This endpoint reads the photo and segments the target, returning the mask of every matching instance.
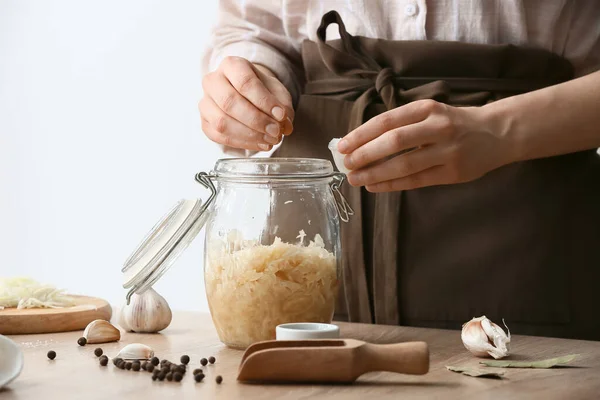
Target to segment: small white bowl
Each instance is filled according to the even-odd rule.
[[[23,368],[24,360],[23,354],[19,347],[11,340],[4,336],[0,335],[0,389],[5,386],[15,379],[21,372]]]
[[[289,323],[276,326],[276,340],[299,340],[322,339],[335,339],[339,338],[339,327],[333,324],[317,323]]]

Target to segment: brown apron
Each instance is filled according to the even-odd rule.
[[[345,184],[343,191],[356,212],[350,222],[342,225],[343,283],[335,318],[358,322],[407,325],[455,329],[472,317],[486,315],[493,320],[506,319],[513,333],[582,338],[600,340],[600,319],[596,316],[600,298],[600,214],[600,158],[594,150],[517,163],[496,170],[473,182],[376,195]],[[314,157],[332,159],[326,144],[334,137],[341,137],[373,116],[418,99],[432,99],[455,106],[476,106],[569,80],[573,75],[571,64],[565,59],[544,50],[506,45],[484,45],[455,42],[416,41],[390,41],[350,36],[336,11],[324,15],[317,33],[318,42],[304,41],[302,51],[307,85],[297,107],[294,132],[274,154],[279,157]],[[326,42],[326,28],[332,23],[338,23],[341,39]]]

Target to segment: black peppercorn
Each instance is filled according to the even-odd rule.
[[[132,363],[131,362],[127,362],[125,363],[125,367],[127,370],[131,370],[132,366]]]
[[[182,366],[179,366],[177,367],[175,372],[177,372],[183,375],[185,375],[186,371],[186,368]]]
[[[203,373],[203,370],[201,369],[195,369],[193,372],[193,374],[194,376],[200,373]]]
[[[102,356],[103,352],[104,351],[100,348],[96,348],[94,351],[94,355],[95,353],[96,357],[98,357]]]
[[[101,366],[107,366],[108,362],[108,357],[104,355],[100,357],[100,361],[99,361]]]
[[[122,359],[117,357],[118,358],[113,359],[113,363],[116,367],[118,365],[121,360],[122,362]]]
[[[161,372],[161,370],[159,369],[154,369],[152,373],[153,376],[158,376]]]
[[[152,359],[150,361],[152,365],[157,366],[159,363],[159,359],[156,357],[152,357]]]
[[[180,382],[183,378],[183,374],[182,374],[178,372],[177,372],[173,374],[173,377],[176,382]]]
[[[146,370],[149,372],[153,372],[155,370],[155,366],[153,364],[149,364],[146,366]]]
[[[157,376],[153,375],[152,378],[153,381],[156,381],[157,380]]]
[[[200,362],[202,366],[206,366],[208,364],[208,360],[206,358],[202,358],[200,361]]]
[[[141,369],[145,371],[147,368],[148,362],[144,361],[145,362],[141,363],[140,368],[141,366]]]
[[[80,337],[77,341],[77,343],[81,346],[85,346],[87,343],[87,339],[84,337]]]
[[[220,376],[215,377],[217,378],[215,379],[217,384],[221,384],[223,380],[222,376],[218,375]]]
[[[175,372],[177,368],[177,365],[171,364],[173,365],[170,365],[168,369],[169,369],[170,372]]]
[[[203,373],[199,373],[194,375],[194,379],[196,382],[200,382],[204,379],[205,375]]]
[[[166,380],[169,381],[173,381],[173,375],[172,373],[168,373],[166,376]]]
[[[118,368],[122,370],[124,370],[126,367],[126,362],[121,360],[117,365]]]
[[[187,365],[190,361],[190,357],[187,355],[182,355],[180,359],[180,360],[182,364],[186,364]]]
[[[165,378],[167,374],[163,371],[164,372],[161,372],[158,376],[159,381],[164,381]]]
[[[214,364],[216,362],[216,358],[212,356],[208,358],[208,360],[210,364]]]
[[[56,356],[56,352],[52,350],[50,351],[48,351],[47,356],[50,360],[54,360]]]
[[[139,372],[141,367],[139,362],[135,362],[133,363],[132,364],[132,370],[137,372],[138,370]]]

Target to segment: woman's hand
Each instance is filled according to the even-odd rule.
[[[352,186],[365,186],[369,192],[386,192],[415,189],[428,186],[460,183],[477,179],[490,171],[513,161],[511,146],[505,138],[494,133],[490,124],[486,124],[485,112],[476,107],[463,108],[453,107],[431,100],[420,100],[376,116],[344,137],[338,145],[338,150],[345,155],[345,166],[353,171],[347,177]]]
[[[261,65],[254,65],[245,59],[237,57],[226,57],[216,71],[207,74],[203,79],[204,96],[199,104],[203,132],[213,141],[229,147],[257,151],[267,151],[281,141],[282,134],[291,134],[294,114],[290,93],[271,71]]]

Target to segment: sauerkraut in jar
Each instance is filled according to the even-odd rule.
[[[340,267],[340,219],[347,219],[349,209],[342,196],[338,204],[334,194],[343,178],[334,172],[330,161],[311,159],[273,159],[226,159],[217,163],[212,179],[216,182],[217,192],[208,214],[205,243],[205,284],[211,315],[221,341],[230,347],[243,349],[255,342],[274,339],[276,325],[294,322],[317,322],[330,323],[333,316],[339,284]]]

